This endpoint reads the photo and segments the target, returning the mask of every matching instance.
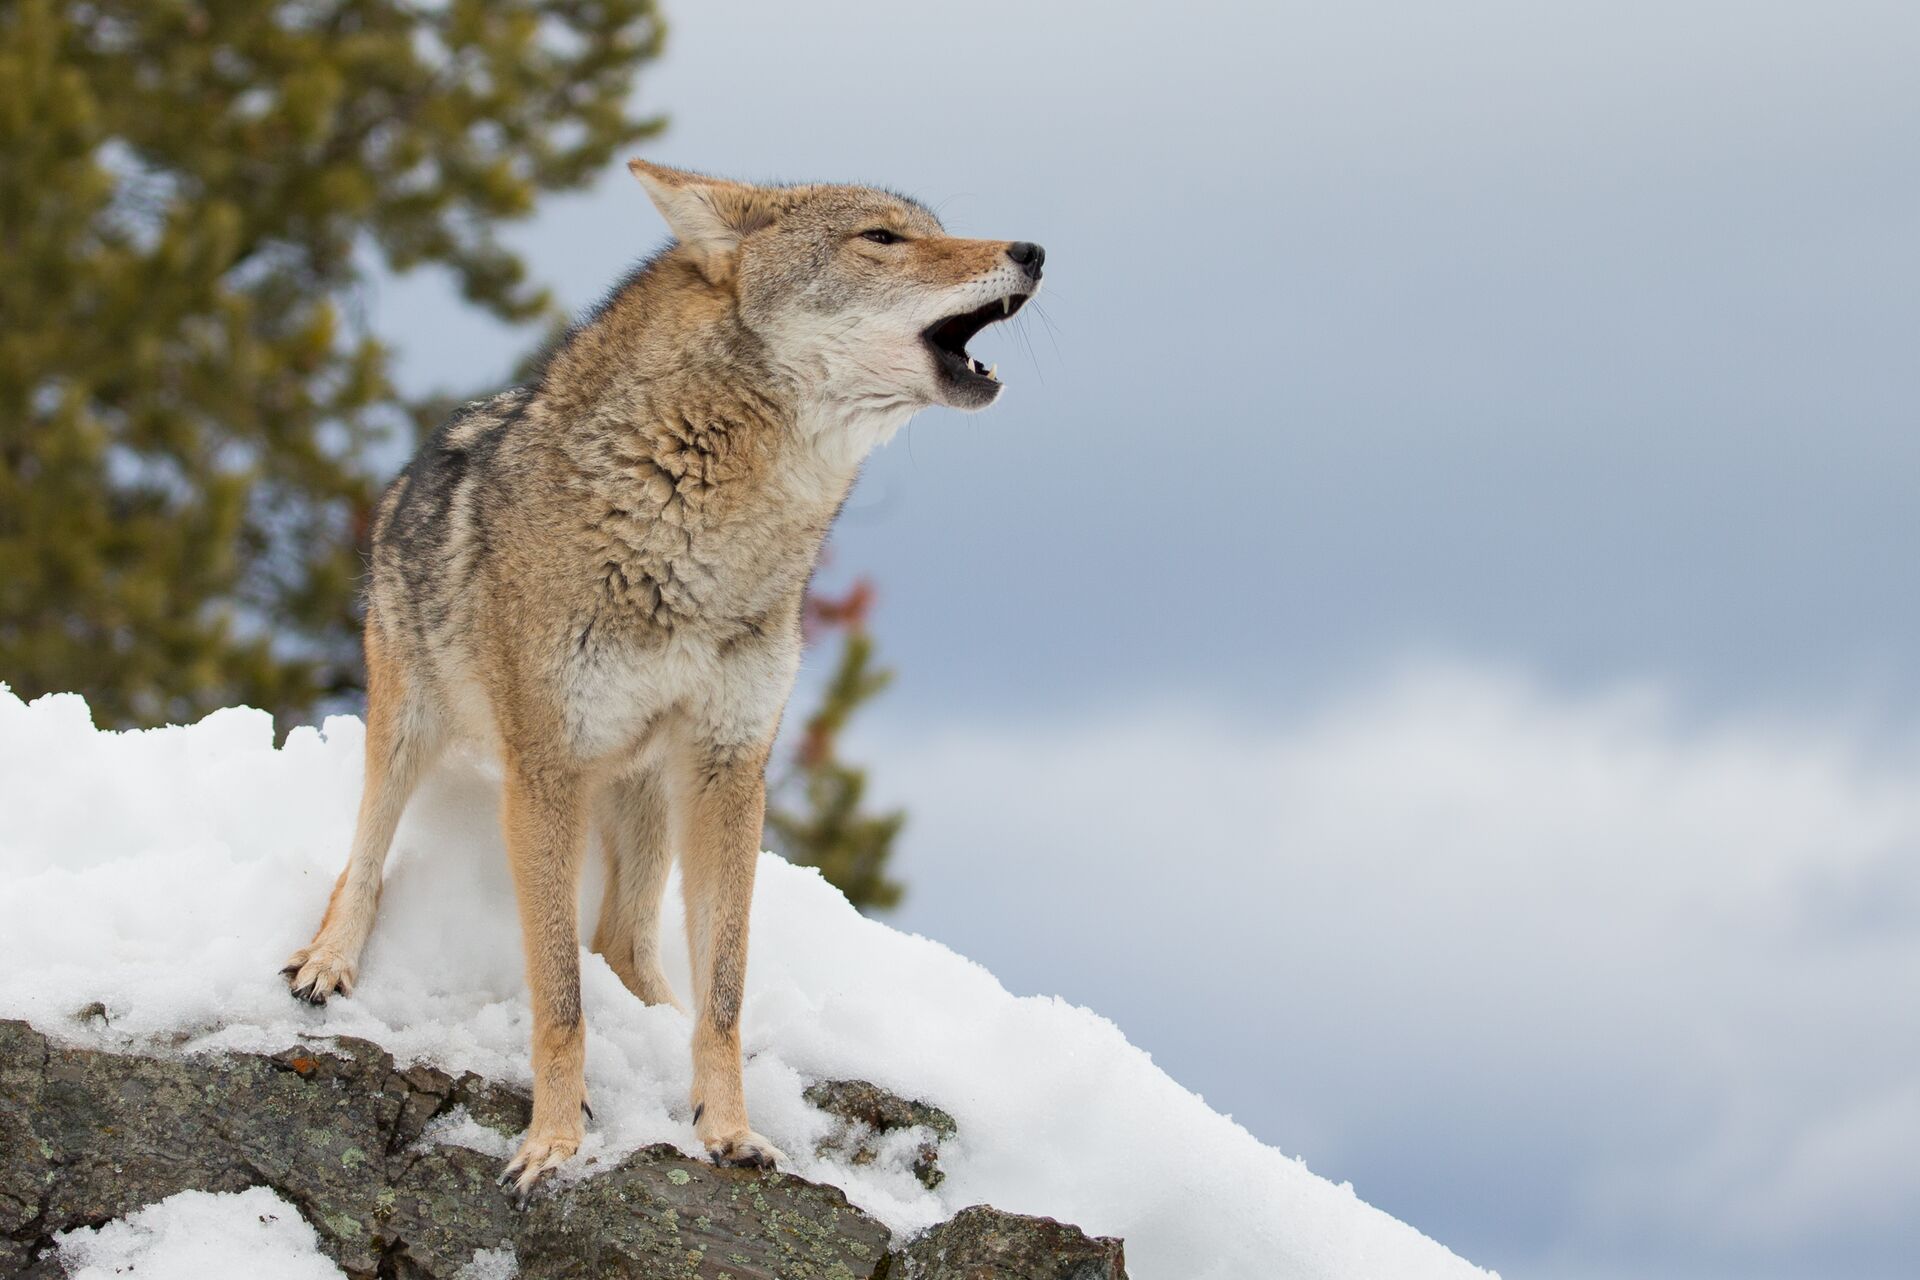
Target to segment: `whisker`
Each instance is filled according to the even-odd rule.
[[[1029,329],[1025,322],[1024,313],[1016,319],[1015,330],[1028,353],[1029,359],[1034,368],[1035,373],[1043,385],[1045,381],[1044,371],[1041,366],[1031,340]]]
[[[1046,327],[1050,341],[1057,357],[1060,353],[1057,338],[1057,327],[1036,299],[1022,310],[1032,310]]]

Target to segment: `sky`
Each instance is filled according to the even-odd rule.
[[[1041,304],[973,344],[1009,385],[988,414],[924,413],[871,462],[833,537],[828,580],[876,579],[875,640],[900,677],[849,743],[883,799],[910,810],[898,862],[910,893],[895,922],[956,945],[1011,986],[1088,1003],[1252,1131],[1477,1261],[1515,1276],[1910,1276],[1920,1238],[1920,628],[1920,11],[1906,3],[1007,4],[666,3],[668,54],[642,76],[638,106],[671,118],[648,158],[749,179],[873,181],[919,195],[959,234],[1039,240],[1049,252]],[[619,165],[588,192],[552,199],[510,237],[569,307],[585,308],[665,231]],[[368,309],[413,390],[497,385],[532,340],[461,311],[442,278],[421,272],[372,289]]]

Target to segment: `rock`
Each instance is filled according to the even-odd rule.
[[[499,1160],[462,1147],[420,1143],[428,1125],[458,1108],[509,1138],[525,1126],[529,1109],[525,1096],[470,1074],[456,1077],[426,1066],[399,1067],[378,1046],[348,1038],[274,1054],[152,1058],[61,1046],[20,1022],[0,1021],[0,1275],[59,1276],[49,1249],[56,1232],[109,1221],[186,1189],[226,1192],[266,1185],[290,1201],[316,1230],[322,1248],[355,1280],[453,1280],[479,1250],[512,1248],[526,1280],[603,1277],[863,1280],[992,1276],[1102,1280],[1122,1276],[1118,1241],[1090,1241],[1071,1226],[973,1208],[897,1253],[885,1227],[850,1204],[839,1190],[778,1173],[716,1168],[663,1144],[632,1153],[612,1168],[548,1189],[522,1214],[495,1185]],[[846,1121],[875,1134],[916,1127],[943,1137],[954,1131],[946,1114],[855,1082],[837,1082],[823,1095]]]
[[[632,1154],[612,1170],[544,1194],[522,1215],[494,1184],[500,1161],[458,1146],[417,1146],[427,1123],[457,1106],[510,1135],[526,1123],[526,1099],[468,1075],[457,1079],[428,1067],[399,1068],[376,1046],[350,1039],[271,1056],[153,1059],[54,1046],[22,1023],[0,1023],[0,1138],[9,1157],[0,1162],[0,1221],[16,1253],[38,1254],[57,1231],[118,1217],[187,1188],[229,1192],[265,1184],[289,1199],[316,1229],[324,1249],[352,1276],[453,1278],[479,1248],[513,1247],[523,1277],[873,1277],[887,1254],[888,1232],[833,1189],[790,1177],[718,1169],[663,1146]]]
[[[940,1185],[945,1175],[938,1167],[939,1144],[957,1133],[955,1122],[947,1112],[923,1102],[906,1100],[865,1080],[821,1081],[805,1089],[805,1101],[843,1122],[816,1149],[817,1156],[841,1155],[856,1166],[871,1163],[878,1155],[876,1139],[884,1134],[917,1128],[925,1131],[912,1167],[915,1177],[930,1190]]]
[[[646,1276],[863,1277],[881,1275],[889,1241],[886,1229],[847,1203],[840,1191],[781,1174],[718,1168],[662,1145],[634,1154],[613,1171],[578,1183],[565,1201],[551,1199],[537,1204],[519,1237],[523,1275],[557,1280],[618,1275]]]
[[[900,1254],[898,1267],[888,1275],[903,1280],[1126,1280],[1123,1243],[1112,1237],[1090,1238],[1075,1227],[1047,1218],[1011,1214],[986,1206],[972,1206],[916,1239]]]

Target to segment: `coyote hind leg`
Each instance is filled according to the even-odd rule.
[[[602,956],[627,988],[645,1004],[682,1007],[665,978],[660,965],[659,931],[661,903],[672,860],[666,794],[658,774],[612,778],[600,788],[596,808],[606,864],[605,893],[590,950]]]
[[[364,786],[349,860],[337,880],[317,932],[309,945],[295,952],[281,972],[294,998],[322,1006],[332,992],[349,995],[358,975],[358,963],[375,918],[382,885],[383,867],[402,811],[433,751],[432,737],[416,695],[397,664],[385,656],[372,620],[367,629],[368,701]]]

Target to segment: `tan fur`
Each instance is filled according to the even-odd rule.
[[[600,789],[598,821],[606,863],[602,908],[590,949],[603,957],[625,986],[647,1005],[664,1004],[683,1009],[661,971],[658,950],[659,910],[673,857],[664,790],[658,776],[612,778]]]
[[[533,1013],[534,1120],[509,1170],[522,1194],[579,1148],[585,1099],[576,896],[591,815],[607,862],[606,890],[591,946],[640,1000],[677,1005],[658,964],[659,905],[672,858],[682,866],[691,959],[695,1128],[716,1161],[769,1165],[779,1153],[749,1126],[739,1067],[749,911],[764,814],[766,763],[800,655],[800,605],[821,542],[866,452],[927,403],[977,409],[998,394],[998,382],[962,370],[925,334],[958,316],[999,318],[1002,299],[1024,301],[1038,286],[1037,247],[949,238],[926,209],[885,192],[849,187],[754,188],[635,163],[633,167],[680,242],[628,281],[559,348],[537,380],[469,407],[439,431],[383,498],[376,521],[366,640],[369,677],[365,788],[351,854],[313,940],[284,970],[295,995],[316,1003],[350,992],[377,907],[382,867],[398,818],[419,775],[448,741],[481,742],[504,764],[503,824],[515,882]]]
[[[349,994],[357,976],[358,958],[373,925],[382,886],[381,872],[392,836],[413,788],[429,759],[433,744],[400,722],[408,713],[405,670],[389,657],[376,627],[369,624],[364,640],[368,677],[368,707],[365,744],[365,778],[352,851],[336,883],[313,941],[291,957],[283,972],[294,990],[303,990],[317,1003],[323,1003],[330,993]]]

